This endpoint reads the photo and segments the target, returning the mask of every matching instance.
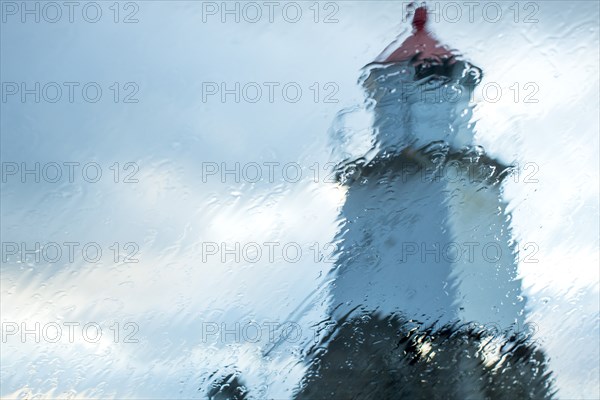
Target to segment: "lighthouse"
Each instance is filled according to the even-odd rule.
[[[296,399],[339,398],[379,399],[384,398],[416,399],[551,398],[552,390],[543,352],[528,341],[525,326],[525,302],[517,269],[517,250],[511,236],[510,217],[502,196],[502,182],[510,173],[510,168],[488,155],[476,141],[471,97],[482,78],[482,70],[441,44],[428,28],[426,7],[415,9],[412,34],[398,47],[386,49],[376,60],[365,67],[360,81],[366,93],[366,105],[372,117],[372,136],[369,149],[362,154],[347,155],[337,166],[337,182],[345,191],[345,200],[340,213],[342,224],[336,238],[339,248],[337,262],[330,274],[328,333],[309,353],[310,367],[297,393]]]

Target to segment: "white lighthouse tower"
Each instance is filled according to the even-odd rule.
[[[471,121],[470,95],[481,78],[481,70],[464,61],[439,44],[426,28],[427,14],[425,8],[418,8],[413,21],[413,33],[399,48],[366,67],[363,81],[373,115],[374,146],[363,156],[340,164],[338,178],[348,191],[341,215],[345,221],[338,238],[342,246],[334,273],[335,279],[330,293],[332,315],[335,320],[365,314],[396,315],[407,320],[428,324],[474,323],[502,330],[520,329],[524,322],[524,302],[521,296],[514,250],[499,185],[507,169],[487,156],[474,140],[474,125]]]
[[[543,352],[529,341],[527,332],[523,332],[525,302],[517,272],[516,256],[500,185],[508,169],[491,158],[476,144],[470,96],[481,79],[481,71],[441,45],[426,28],[428,11],[423,6],[415,11],[412,35],[397,48],[386,51],[373,63],[366,66],[361,82],[367,93],[367,106],[372,115],[372,138],[365,140],[370,146],[363,154],[348,156],[338,165],[338,182],[347,191],[340,217],[343,222],[336,239],[340,246],[328,293],[329,317],[322,340],[308,352],[309,367],[296,393],[295,400],[336,398],[459,399],[552,398],[552,387]],[[342,125],[343,139],[338,145],[346,147],[351,130]]]

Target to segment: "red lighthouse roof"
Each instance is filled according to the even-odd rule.
[[[399,62],[414,60],[415,64],[419,64],[425,60],[445,60],[453,58],[453,54],[435,38],[427,28],[428,15],[426,7],[418,7],[415,11],[412,23],[413,29],[412,35],[405,40],[398,49],[394,51],[383,61],[384,63]]]

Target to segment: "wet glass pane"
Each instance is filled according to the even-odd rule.
[[[439,2],[418,3],[390,1],[249,2],[142,1],[62,2],[1,0],[1,51],[1,359],[1,398],[266,399],[599,399],[599,377],[599,4],[594,1]]]

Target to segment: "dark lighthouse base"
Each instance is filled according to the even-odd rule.
[[[466,327],[449,326],[435,331],[404,322],[397,318],[380,318],[376,316],[365,316],[342,323],[331,336],[311,350],[312,362],[296,396],[296,400],[331,399],[461,399],[508,399],[552,399],[553,393],[551,375],[547,370],[545,356],[525,334],[498,341],[489,332]]]

